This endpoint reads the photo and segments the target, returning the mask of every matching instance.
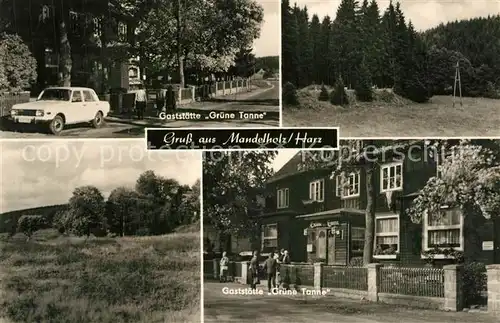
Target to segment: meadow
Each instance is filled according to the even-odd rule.
[[[108,238],[62,236],[56,230],[50,229],[36,232],[28,242],[22,233],[9,238],[7,234],[0,235],[0,322],[17,322],[30,323],[38,322],[79,323],[98,322],[103,323],[142,322],[146,323],[163,322],[200,322],[200,246],[199,225],[190,228],[180,228],[180,232],[160,236]]]
[[[348,107],[333,106],[328,102],[318,101],[319,91],[309,87],[298,91],[299,107],[283,106],[283,127],[302,127],[317,126],[330,127],[339,126],[341,135],[345,137],[374,137],[387,136],[397,137],[414,136],[419,137],[426,136],[500,136],[500,100],[481,98],[464,97],[462,107],[457,98],[457,104],[453,108],[453,96],[434,96],[425,104],[415,103],[388,92],[377,92],[374,102],[356,102],[353,94],[348,94],[351,99],[351,103]]]

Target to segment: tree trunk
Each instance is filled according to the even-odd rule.
[[[184,77],[184,60],[182,54],[183,53],[181,41],[182,27],[182,22],[181,24],[182,18],[181,14],[182,16],[181,0],[177,0],[177,29],[176,33],[177,49],[177,53],[178,72],[180,87],[184,88],[185,84]]]
[[[68,34],[69,24],[69,7],[65,7],[63,3],[63,7],[61,9],[61,16],[59,22],[59,32],[60,36],[59,41],[59,73],[58,77],[60,86],[71,86],[72,59],[71,56],[71,46],[69,40]]]
[[[366,265],[371,263],[373,255],[374,239],[375,220],[374,189],[374,163],[369,161],[369,165],[366,169],[366,191],[367,203],[365,213],[365,237],[363,253],[363,264]]]

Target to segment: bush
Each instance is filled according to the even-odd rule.
[[[297,91],[295,86],[291,83],[287,82],[283,88],[282,98],[283,102],[284,103],[290,105],[297,105],[298,103]]]
[[[28,239],[33,235],[33,233],[41,229],[45,228],[47,224],[46,223],[45,219],[40,215],[24,215],[19,218],[18,223],[18,232],[21,232],[26,235]]]
[[[361,66],[359,73],[359,78],[357,83],[355,87],[356,97],[358,101],[365,102],[369,102],[373,101],[373,93],[370,73],[368,69],[364,63]]]
[[[31,83],[36,80],[37,76],[36,67],[37,69],[37,64],[27,45],[22,40],[19,36],[4,33],[0,35],[0,63],[0,92],[14,92],[29,88]]]
[[[472,262],[464,265],[462,277],[463,282],[464,298],[464,302],[465,306],[478,305],[484,304],[484,300],[482,296],[482,292],[487,290],[487,285],[486,268],[484,264],[479,262]]]
[[[425,103],[430,99],[429,90],[423,82],[419,80],[417,76],[412,76],[412,77],[398,81],[394,89],[395,93],[414,102],[421,103]]]
[[[326,87],[323,85],[321,88],[321,93],[320,91],[319,98],[317,98],[321,101],[328,101],[329,99],[329,93]]]
[[[346,91],[345,90],[345,86],[341,77],[339,77],[335,85],[335,87],[331,94],[330,98],[330,102],[334,105],[338,105],[342,106],[350,104],[349,103]]]

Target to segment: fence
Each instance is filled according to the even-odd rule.
[[[430,297],[444,297],[444,269],[438,268],[412,268],[390,267],[386,268],[382,267],[380,270],[380,292],[383,293]]]
[[[292,285],[303,286],[314,286],[314,269],[313,265],[297,265],[293,264],[287,265],[282,264],[280,270],[280,275],[286,284]]]
[[[356,290],[367,291],[368,287],[368,282],[367,269],[363,267],[348,267],[328,266],[324,266],[322,274],[322,287],[331,288],[351,289]]]
[[[188,88],[178,89],[174,90],[177,100],[178,104],[185,104],[206,99],[218,97],[226,95],[239,93],[251,90],[251,85],[249,80],[245,79],[243,80],[225,81],[212,83],[199,86],[192,86]]]
[[[30,98],[30,92],[19,92],[15,93],[0,93],[0,110],[1,114],[0,117],[2,117],[10,115],[10,111],[13,105],[21,103],[24,103],[29,102]]]

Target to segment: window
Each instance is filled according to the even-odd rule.
[[[381,171],[381,192],[393,191],[402,189],[402,163],[395,163],[391,164],[382,166]]]
[[[360,172],[353,172],[346,176],[345,181],[342,180],[342,175],[337,176],[336,181],[336,196],[342,197],[344,198],[355,197],[359,196],[360,192]]]
[[[84,98],[86,102],[92,102],[96,101],[94,97],[90,91],[83,91]]]
[[[263,250],[267,248],[273,248],[273,249],[277,248],[278,244],[278,233],[277,224],[269,224],[265,225],[261,225],[261,250]]]
[[[127,25],[121,22],[119,22],[118,25],[118,36],[119,40],[124,41],[127,39]]]
[[[73,91],[72,102],[82,102],[82,96],[81,91]]]
[[[333,157],[333,151],[331,150],[324,150],[320,152],[321,161],[331,161]]]
[[[443,210],[441,217],[436,219],[432,217],[426,216],[424,224],[424,231],[423,236],[424,240],[423,244],[426,250],[434,248],[448,248],[463,249],[462,238],[463,234],[462,215],[460,209],[455,208],[451,209],[447,209]]]
[[[287,188],[283,188],[285,189],[279,189],[277,192],[277,209],[286,208],[289,206],[289,189]]]
[[[399,248],[399,215],[391,215],[389,216],[376,216],[375,221],[375,255],[395,255]]]
[[[352,227],[351,230],[351,248],[352,252],[362,253],[364,248],[364,246],[365,228],[357,227]]]
[[[310,183],[309,199],[313,201],[321,202],[324,201],[324,181],[322,178],[321,180],[317,180]]]

